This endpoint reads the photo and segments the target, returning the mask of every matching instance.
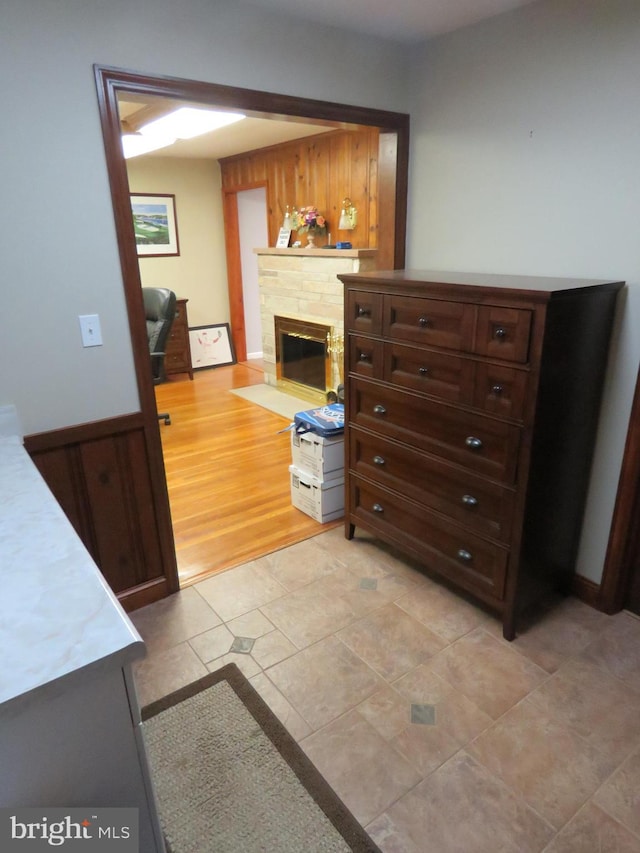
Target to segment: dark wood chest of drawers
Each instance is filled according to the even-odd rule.
[[[176,314],[167,344],[165,358],[165,373],[168,375],[186,372],[193,380],[193,371],[190,347],[187,308],[188,299],[179,297],[176,301]]]
[[[514,639],[518,612],[551,587],[568,590],[573,574],[588,483],[616,298],[622,282],[404,271],[341,275],[345,288],[346,536],[352,538],[356,526],[364,528],[485,602],[502,617],[504,637]]]

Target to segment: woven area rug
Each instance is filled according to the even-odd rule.
[[[296,413],[310,409],[315,404],[281,391],[276,388],[265,383],[230,390],[234,394],[286,418],[292,423]]]
[[[375,845],[235,664],[231,664],[142,709],[143,727],[162,825],[169,853],[349,853],[381,853]]]

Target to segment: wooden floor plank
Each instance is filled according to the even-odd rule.
[[[171,426],[160,426],[180,581],[183,587],[223,570],[260,557],[339,525],[341,521],[321,525],[291,505],[290,490],[290,439],[287,419],[234,395],[231,389],[264,383],[263,374],[258,365],[247,363],[197,371],[192,382],[184,374],[156,387],[158,411],[171,412]]]

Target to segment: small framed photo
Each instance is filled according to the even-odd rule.
[[[179,247],[174,195],[148,194],[131,194],[130,196],[137,252],[138,256],[152,257],[169,256],[176,256],[180,254]]]
[[[192,362],[192,366],[194,370],[234,364],[236,361],[228,323],[189,328],[189,334]]]
[[[276,248],[286,248],[289,246],[291,235],[291,230],[289,229],[281,228],[277,239]]]

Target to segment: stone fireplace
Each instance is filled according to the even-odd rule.
[[[325,249],[269,249],[257,249],[261,312],[262,340],[265,382],[297,396],[306,396],[299,393],[305,383],[294,384],[282,381],[282,366],[278,367],[279,347],[283,346],[276,331],[276,317],[290,324],[299,324],[297,333],[309,337],[287,342],[292,345],[289,368],[297,370],[300,365],[294,365],[300,352],[310,358],[309,351],[313,350],[313,339],[316,334],[323,336],[322,343],[327,346],[324,361],[326,387],[322,392],[309,385],[311,391],[326,396],[326,390],[335,390],[343,380],[343,351],[344,329],[343,286],[337,275],[376,269],[376,249],[329,250]]]

